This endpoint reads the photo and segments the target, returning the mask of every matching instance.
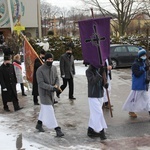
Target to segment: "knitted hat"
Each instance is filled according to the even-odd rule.
[[[46,53],[45,56],[45,61],[50,58],[53,58],[53,54],[50,53]]]
[[[140,49],[138,52],[138,56],[139,58],[144,55],[146,55],[146,50],[144,49]]]

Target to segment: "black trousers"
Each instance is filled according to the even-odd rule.
[[[63,78],[63,85],[60,86],[60,87],[62,91],[66,88],[68,82],[69,86],[69,98],[73,98],[74,88],[73,78],[72,77],[69,79]]]
[[[19,108],[19,101],[17,97],[16,96],[12,96],[12,99],[11,100],[13,104],[14,110]],[[5,109],[9,109],[9,108],[7,104],[8,101],[7,100],[2,98],[3,104],[3,108]],[[9,102],[10,102],[10,101],[9,100]]]
[[[22,95],[25,94],[24,89],[24,84],[22,83],[20,83],[21,91],[22,91]]]
[[[33,99],[34,103],[38,103],[38,96],[37,95],[33,95]]]

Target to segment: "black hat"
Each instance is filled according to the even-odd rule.
[[[3,51],[4,55],[13,55],[13,51],[8,47],[4,46],[6,47],[3,47]]]
[[[45,61],[50,58],[53,58],[53,54],[50,53],[46,53],[45,56]]]
[[[4,55],[4,61],[10,60],[11,59],[10,55]]]
[[[42,49],[40,52],[40,54],[46,55],[44,54],[46,53],[45,50]]]

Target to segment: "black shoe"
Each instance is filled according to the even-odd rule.
[[[63,134],[60,127],[57,127],[55,128],[56,132],[56,137],[61,137],[65,135]]]
[[[9,108],[5,108],[3,109],[7,112],[10,112]]]
[[[42,124],[38,124],[37,122],[36,129],[40,132],[45,132],[43,128],[42,129]]]
[[[105,135],[104,128],[101,132],[100,130],[100,139],[102,140],[106,140],[107,139]]]
[[[14,111],[18,111],[22,109],[23,109],[23,107],[19,107],[14,109],[16,110]]]
[[[75,97],[71,97],[68,99],[72,100],[76,100],[76,98]]]
[[[88,130],[87,135],[90,137],[100,137],[100,133],[96,132],[90,127],[88,127]]]
[[[150,112],[149,110],[149,114],[150,116]]]
[[[22,95],[23,96],[27,96],[24,92]]]
[[[60,92],[56,92],[56,95],[59,99],[60,97]]]
[[[54,104],[57,104],[59,102],[55,100],[54,99]]]
[[[33,104],[35,105],[41,105],[37,102],[35,103]]]

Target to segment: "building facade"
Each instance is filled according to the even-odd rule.
[[[6,37],[14,31],[14,28],[18,23],[25,27],[24,33],[33,37],[41,37],[41,26],[40,7],[40,0],[0,0],[0,35],[2,35],[5,37]]]

